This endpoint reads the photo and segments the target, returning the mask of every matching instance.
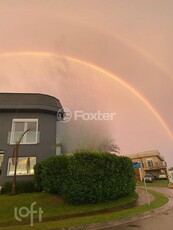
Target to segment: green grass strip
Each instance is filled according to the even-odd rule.
[[[130,217],[148,212],[160,207],[166,204],[169,200],[168,198],[161,194],[151,190],[148,191],[155,197],[154,201],[152,201],[150,206],[146,205],[144,205],[137,207],[120,211],[119,212],[115,212],[103,214],[91,216],[82,217],[78,218],[73,218],[65,220],[55,221],[45,222],[39,223],[35,223],[33,229],[38,230],[42,230],[42,229],[46,230],[51,229],[51,230],[56,229],[66,228],[74,226],[79,226],[86,225],[94,223],[100,223],[104,222],[120,220],[124,218]],[[10,230],[31,230],[31,227],[28,225],[17,225],[19,226],[4,227],[0,228],[0,230],[5,230],[3,229]]]
[[[147,187],[164,187],[168,188],[168,182],[169,184],[168,180],[154,180],[152,183],[148,182],[147,185]],[[137,185],[140,186],[144,186],[144,182],[137,182]]]

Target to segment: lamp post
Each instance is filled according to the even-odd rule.
[[[31,129],[27,129],[27,130],[23,132],[19,140],[20,141],[17,141],[13,149],[13,153],[14,169],[14,173],[12,185],[11,195],[15,195],[16,193],[16,174],[17,170],[18,158],[19,147],[23,137],[24,137],[24,135]]]

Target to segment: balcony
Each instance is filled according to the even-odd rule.
[[[40,132],[38,131],[39,132],[34,131],[30,131],[26,133],[23,137],[21,141],[21,144],[38,144],[39,142],[40,136]],[[17,143],[20,139],[23,133],[24,132],[8,132],[8,135],[7,144],[12,145],[16,144],[16,141]]]
[[[158,162],[154,162],[151,164],[150,165],[146,163],[143,163],[143,166],[144,170],[157,170],[166,169],[167,166],[165,161],[162,162],[162,161]]]

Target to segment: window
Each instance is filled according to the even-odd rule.
[[[154,167],[153,166],[153,164],[152,157],[151,159],[147,159],[147,166],[150,168]]]
[[[34,168],[33,170],[35,163],[36,165],[36,157],[19,157],[18,160],[16,175],[33,175],[34,173]],[[15,168],[13,159],[11,158],[9,158],[8,162],[8,166],[7,175],[9,176],[13,176],[14,174],[14,168]]]
[[[27,130],[29,130],[30,131],[26,132],[21,141],[21,144],[34,144],[38,143],[38,119],[13,119],[12,126],[12,128],[10,138],[10,144],[14,144],[18,141],[19,141],[23,133]]]

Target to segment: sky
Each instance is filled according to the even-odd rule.
[[[173,114],[173,72],[172,55],[173,47],[172,43],[173,37],[173,0],[89,0],[85,1],[77,0],[32,0],[28,1],[18,0],[0,0],[0,92],[32,92],[49,94],[58,98],[64,107],[69,108],[72,112],[80,110],[90,113],[100,112],[105,113],[117,113],[112,121],[84,121],[80,119],[76,122],[73,118],[67,123],[62,125],[62,142],[72,148],[79,147],[108,138],[114,140],[119,146],[122,154],[141,152],[156,149],[164,156],[169,166],[173,166],[173,124],[172,120]]]

